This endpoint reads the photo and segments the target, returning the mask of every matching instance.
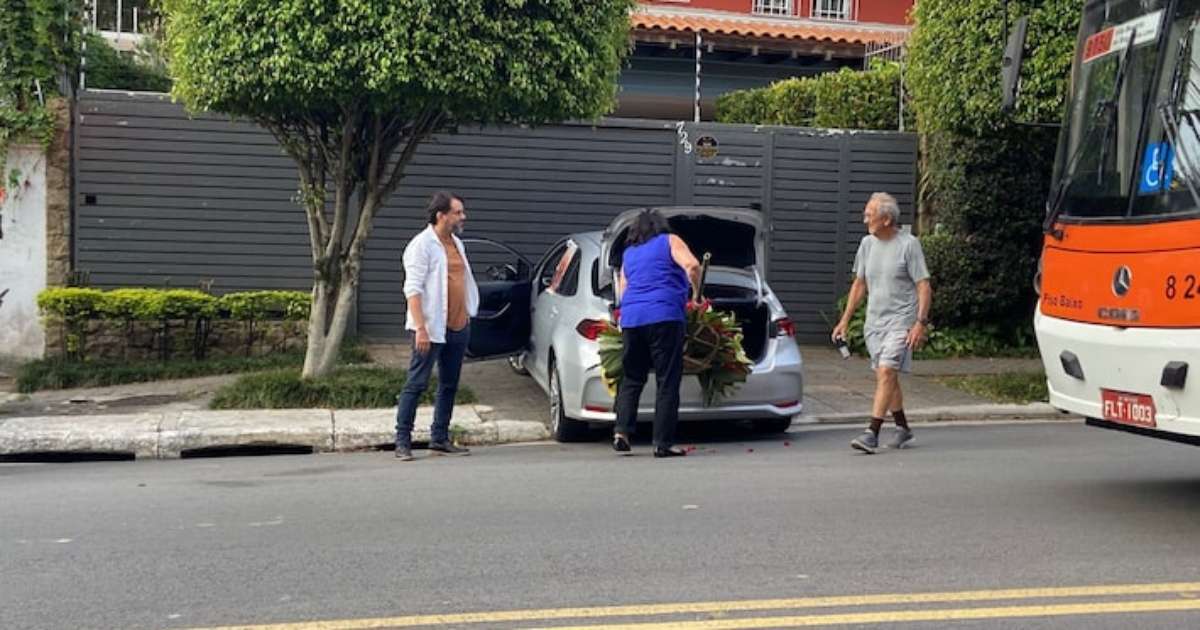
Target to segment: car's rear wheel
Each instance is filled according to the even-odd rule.
[[[588,424],[565,416],[562,400],[561,382],[556,365],[552,359],[549,368],[550,433],[557,442],[571,442],[580,441],[586,438],[588,433]]]
[[[791,427],[792,420],[789,416],[782,418],[772,418],[758,419],[753,421],[753,426],[755,431],[765,433],[781,433],[785,432]]]

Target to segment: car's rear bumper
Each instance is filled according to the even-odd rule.
[[[706,407],[702,405],[702,390],[696,376],[684,375],[680,393],[680,421],[689,421],[755,419],[792,417],[800,414],[803,408],[803,392],[802,359],[798,348],[791,338],[783,341],[773,339],[768,345],[767,358],[760,362],[730,398],[721,400],[716,406]],[[565,375],[563,381],[564,408],[567,415],[576,419],[599,423],[615,421],[614,400],[608,393],[601,378],[598,364],[583,370],[581,380],[571,388]],[[643,392],[639,407],[639,419],[649,420],[653,418],[656,390],[653,374]]]

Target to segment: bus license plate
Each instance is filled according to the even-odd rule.
[[[1156,428],[1156,411],[1153,399],[1149,395],[1101,389],[1104,420],[1141,427]]]

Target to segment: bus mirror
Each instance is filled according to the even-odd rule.
[[[1001,67],[1002,79],[1002,92],[1001,111],[1010,112],[1015,108],[1019,87],[1020,72],[1023,61],[1024,49],[1028,23],[1028,16],[1023,16],[1016,21],[1009,37],[1005,49]]]

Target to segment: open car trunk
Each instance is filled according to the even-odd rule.
[[[765,256],[765,229],[760,211],[741,208],[683,207],[656,208],[667,220],[672,232],[684,240],[698,259],[710,253],[710,269],[720,268],[752,272],[758,288],[719,283],[711,273],[706,280],[704,296],[712,301],[714,309],[734,313],[743,331],[743,347],[748,357],[756,363],[761,359],[766,349],[770,323],[770,309],[765,301],[760,264]],[[606,229],[602,238],[601,264],[605,267],[598,272],[610,282],[621,265],[628,231],[642,209],[623,212]]]
[[[703,296],[711,300],[714,310],[733,313],[743,332],[743,349],[750,360],[756,364],[762,358],[766,348],[770,323],[770,311],[768,305],[759,299],[756,291],[747,288],[709,283],[705,288]]]

